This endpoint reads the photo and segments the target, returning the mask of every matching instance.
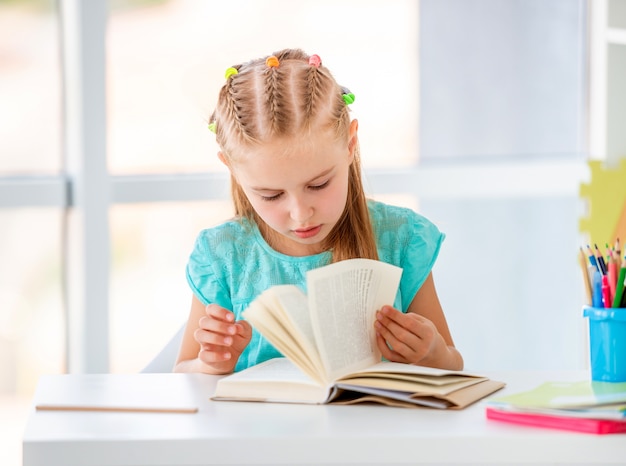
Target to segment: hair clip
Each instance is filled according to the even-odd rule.
[[[345,87],[341,87],[342,94],[342,98],[344,101],[346,105],[348,105],[352,104],[355,100],[355,96],[350,90]]]
[[[321,59],[318,55],[314,54],[315,55],[311,55],[308,61],[309,65],[313,66],[317,68],[321,65]]]
[[[279,62],[276,56],[271,56],[266,59],[266,65],[271,68],[280,66],[279,65]]]
[[[216,125],[215,121],[208,123],[208,128],[211,132],[216,133]]]
[[[237,69],[233,67],[228,67],[225,72],[225,77],[227,81],[231,76],[238,74],[238,70]]]

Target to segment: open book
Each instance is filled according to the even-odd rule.
[[[375,401],[392,405],[407,406],[422,405],[443,408],[462,408],[500,389],[505,384],[460,371],[450,371],[383,361],[377,346],[374,325],[376,312],[384,305],[393,305],[398,289],[402,269],[384,262],[366,259],[350,259],[312,270],[307,273],[307,295],[295,285],[277,285],[263,292],[243,313],[244,317],[286,357],[274,359],[218,380],[213,399],[309,403],[353,403],[363,401]]]

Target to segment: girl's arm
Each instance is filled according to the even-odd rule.
[[[418,291],[405,314],[389,306],[385,306],[378,312],[376,325],[378,346],[385,358],[391,361],[408,363],[454,370],[463,370],[463,360],[461,355],[454,345],[435,287],[432,272]]]

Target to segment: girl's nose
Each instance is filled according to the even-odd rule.
[[[295,199],[290,212],[290,218],[298,223],[303,224],[312,217],[313,213],[313,208],[307,203],[302,199]]]

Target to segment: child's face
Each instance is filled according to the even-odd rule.
[[[321,244],[341,217],[347,201],[349,167],[353,157],[353,151],[349,149],[348,141],[339,141],[330,135],[307,137],[296,140],[279,140],[247,150],[243,158],[230,167],[256,212],[278,235],[272,238],[272,247],[282,253],[294,256],[310,255],[322,252]]]

